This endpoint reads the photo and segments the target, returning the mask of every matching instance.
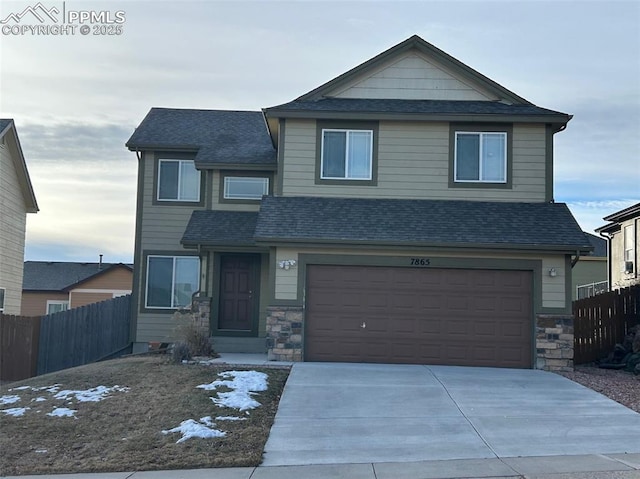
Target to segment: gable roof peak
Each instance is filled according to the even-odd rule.
[[[330,95],[334,91],[363,76],[391,60],[414,50],[431,60],[436,64],[454,72],[457,77],[481,90],[489,92],[501,102],[509,104],[516,104],[533,105],[532,103],[475,70],[428,42],[415,33],[410,37],[359,65],[297,98],[293,101],[317,100]]]

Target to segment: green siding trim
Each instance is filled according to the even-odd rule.
[[[275,183],[274,188],[274,194],[277,196],[283,196],[283,175],[285,152],[285,143],[286,123],[286,119],[280,119],[279,122],[278,141],[277,162],[277,166],[274,179]]]
[[[143,296],[141,292],[142,287],[141,282],[142,254],[141,250],[142,238],[142,225],[144,198],[145,178],[145,167],[146,155],[142,152],[135,152],[138,157],[138,169],[137,190],[136,207],[135,228],[133,277],[132,290],[130,334],[131,341],[135,342],[137,337],[137,333],[138,311],[141,306],[140,300]]]
[[[554,201],[554,187],[553,178],[554,174],[553,155],[553,139],[554,131],[551,125],[547,124],[545,128],[545,201],[550,202]]]
[[[315,184],[319,185],[364,186],[377,186],[378,178],[378,160],[379,122],[356,122],[334,121],[316,121],[315,168]],[[371,180],[359,180],[347,179],[343,180],[335,179],[322,179],[321,176],[322,133],[323,129],[342,129],[373,130],[372,163],[372,176]]]
[[[513,124],[494,124],[462,123],[450,123],[449,134],[449,188],[470,188],[493,189],[512,189],[513,185]],[[454,177],[455,167],[455,133],[460,131],[481,132],[507,132],[506,157],[507,165],[507,172],[506,183],[500,183],[482,182],[476,183],[456,182]]]

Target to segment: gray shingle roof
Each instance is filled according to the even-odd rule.
[[[197,151],[195,159],[198,168],[219,164],[276,165],[276,152],[270,138],[262,112],[249,111],[200,110],[180,109],[152,108],[125,145],[130,149],[179,149]]]
[[[227,245],[241,245],[246,246],[255,244],[253,237],[255,231],[258,213],[254,212],[221,211],[216,210],[201,210],[194,211],[186,228],[181,241],[185,246],[208,245],[222,244]]]
[[[590,254],[590,256],[597,257],[607,257],[607,241],[602,238],[589,233],[584,232],[587,239],[594,249]]]
[[[295,111],[336,112],[398,113],[421,114],[485,115],[548,116],[566,116],[568,121],[569,115],[559,112],[527,104],[507,104],[499,102],[485,101],[418,100],[382,99],[358,99],[336,98],[324,98],[316,101],[307,101],[295,100],[285,104],[265,109],[267,113],[274,112]]]
[[[131,270],[133,265],[118,263],[102,263],[101,270],[98,263],[60,262],[26,261],[24,265],[23,290],[38,291],[62,291],[76,284],[106,271],[114,267],[123,266]]]
[[[524,203],[434,200],[355,199],[312,197],[264,197],[256,228],[255,240],[261,242],[280,242],[284,241],[305,242],[342,242],[358,244],[375,244],[453,246],[476,246],[502,248],[527,248],[574,251],[578,249],[585,251],[592,249],[589,242],[565,204],[559,203]]]
[[[10,119],[0,119],[0,133],[2,132],[11,124],[12,120]]]

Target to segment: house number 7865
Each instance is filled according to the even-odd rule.
[[[409,263],[413,266],[429,266],[430,264],[430,259],[426,258],[411,258],[411,263]]]

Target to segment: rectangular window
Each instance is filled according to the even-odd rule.
[[[455,132],[455,155],[454,164],[455,172],[454,177],[456,182],[506,183],[507,159],[507,132]]]
[[[260,177],[234,177],[228,176],[224,178],[224,199],[241,200],[260,200],[263,195],[267,195],[269,190],[269,179]]]
[[[624,227],[624,262],[635,261],[635,250],[634,225],[628,225]]]
[[[322,134],[321,169],[321,179],[372,180],[373,143],[373,130],[323,129]]]
[[[5,290],[4,288],[0,288],[0,312],[2,312],[4,311],[5,299]]]
[[[187,306],[191,303],[192,295],[199,290],[200,260],[198,256],[161,256],[147,256],[146,308],[173,309]]]
[[[196,170],[194,160],[184,160],[164,159],[159,161],[157,197],[158,201],[175,201],[196,202],[200,200],[200,171]]]
[[[59,312],[69,310],[69,302],[67,301],[51,300],[47,300],[47,310],[46,314],[51,314]]]

